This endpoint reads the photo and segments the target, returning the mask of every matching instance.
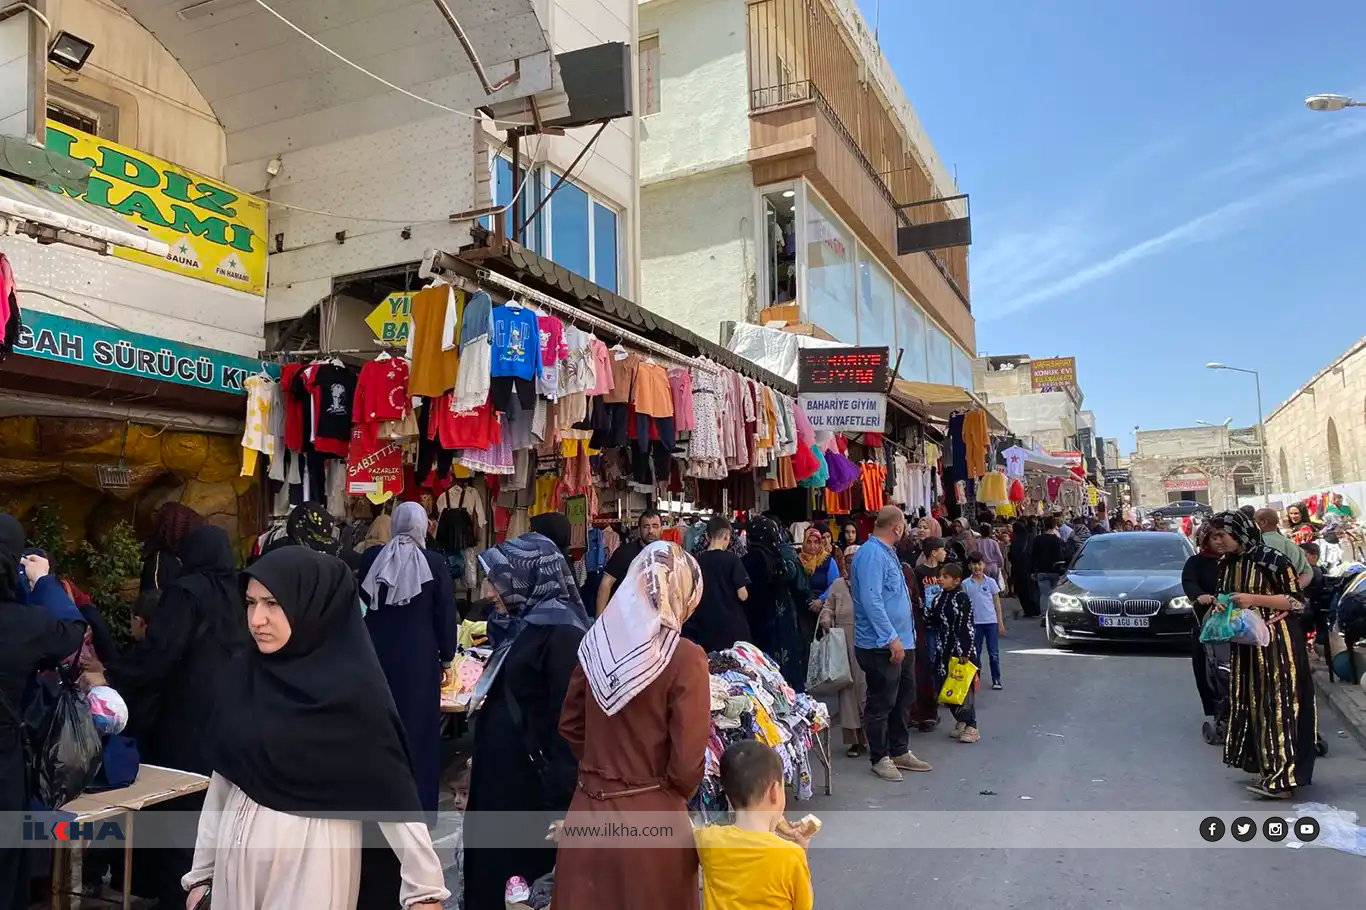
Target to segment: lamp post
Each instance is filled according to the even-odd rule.
[[[1307,97],[1304,103],[1309,110],[1317,112],[1337,112],[1349,107],[1366,107],[1366,102],[1357,101],[1347,96],[1335,94],[1320,94]]]
[[[1267,461],[1268,455],[1260,386],[1260,377],[1257,371],[1230,366],[1219,362],[1208,362],[1205,367],[1212,370],[1226,370],[1253,375],[1255,385],[1258,416],[1258,433],[1261,450],[1260,462],[1264,504],[1269,506],[1269,480],[1267,472]]]

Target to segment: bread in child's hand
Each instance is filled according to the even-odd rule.
[[[808,814],[793,826],[803,837],[810,838],[820,831],[822,824],[819,818],[812,814]]]

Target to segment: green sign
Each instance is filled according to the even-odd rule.
[[[27,308],[23,313],[23,323],[15,351],[23,355],[216,391],[243,394],[243,380],[263,368],[259,360],[96,324],[78,321]],[[278,366],[266,365],[267,372],[278,377]]]

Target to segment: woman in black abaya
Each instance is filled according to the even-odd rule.
[[[211,738],[213,773],[197,838],[193,867],[182,881],[192,907],[210,885],[213,910],[269,910],[286,907],[316,910],[354,910],[363,886],[361,867],[362,830],[372,822],[399,860],[402,883],[388,894],[384,905],[435,910],[449,894],[425,824],[400,721],[360,613],[354,576],[342,560],[302,547],[286,547],[263,556],[244,573],[247,626],[253,641],[232,658]]]

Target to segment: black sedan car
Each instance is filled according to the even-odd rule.
[[[1094,535],[1087,540],[1045,603],[1048,641],[1056,646],[1089,641],[1138,642],[1188,641],[1196,621],[1192,603],[1184,596],[1181,586],[1181,571],[1194,549],[1182,534],[1159,532],[1129,532]]]

